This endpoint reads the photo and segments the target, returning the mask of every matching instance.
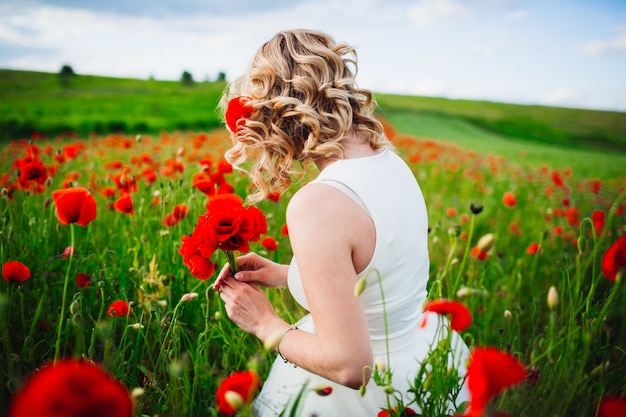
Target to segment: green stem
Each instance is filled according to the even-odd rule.
[[[54,362],[58,361],[60,355],[60,351],[63,321],[64,321],[67,293],[68,284],[69,280],[69,275],[74,255],[74,223],[71,223],[70,226],[70,247],[73,249],[70,251],[68,263],[65,276],[62,297],[61,311],[58,322],[57,333],[55,347]]]
[[[235,253],[232,251],[226,250],[222,250],[226,256],[227,258],[231,273],[235,273],[239,271],[238,265],[236,261]]]
[[[473,237],[476,219],[476,215],[472,213],[468,235],[467,242],[464,253],[455,282],[454,289],[458,288],[459,282],[464,270],[465,265],[469,256],[471,244]]]

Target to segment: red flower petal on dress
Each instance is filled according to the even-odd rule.
[[[30,278],[31,272],[29,268],[21,262],[17,261],[6,261],[2,266],[2,276],[7,282],[12,283],[17,283],[22,282]]]
[[[228,415],[234,414],[237,410],[234,403],[228,400],[227,392],[233,392],[239,395],[243,402],[241,405],[249,403],[253,398],[261,383],[260,379],[256,372],[249,370],[248,371],[234,372],[222,381],[217,390],[216,396],[217,398],[218,410],[222,413]]]
[[[74,223],[85,226],[96,218],[96,202],[94,197],[87,189],[80,187],[74,187],[72,188],[62,189],[54,191],[52,195],[56,207],[58,220],[63,224],[69,224]]]
[[[245,124],[245,120],[254,112],[250,107],[246,106],[246,104],[250,99],[249,97],[241,96],[233,98],[229,101],[225,115],[225,119],[228,126],[232,133],[237,133],[241,125]]]
[[[456,301],[452,301],[440,299],[427,302],[424,308],[424,312],[433,312],[439,314],[450,316],[450,327],[456,331],[462,331],[468,328],[472,322],[472,316],[470,311],[463,303]]]
[[[63,360],[55,364],[45,366],[32,375],[22,390],[15,396],[9,409],[8,417],[38,416],[43,417],[63,416],[122,417],[131,417],[134,413],[132,400],[127,389],[98,366],[90,362],[73,360]]]
[[[610,281],[615,281],[620,270],[624,270],[626,266],[626,235],[622,235],[619,239],[612,244],[603,256],[602,263],[602,272]]]
[[[112,317],[117,316],[125,316],[130,315],[130,309],[129,305],[126,301],[122,300],[117,300],[110,304],[107,310],[107,314]]]
[[[470,405],[469,407],[470,415],[480,415],[486,407],[490,400],[506,388],[525,380],[526,370],[512,355],[491,347],[484,347],[482,348],[477,348],[472,352],[467,370],[468,380],[468,388],[470,392]]]

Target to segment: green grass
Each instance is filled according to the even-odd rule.
[[[626,113],[622,112],[588,110],[540,106],[508,104],[482,101],[460,100],[453,100],[441,98],[421,97],[381,94],[377,94],[376,97],[386,116],[397,112],[408,112],[426,115],[447,116],[464,120],[484,129],[505,136],[538,142],[586,149],[591,148],[605,148],[611,150],[626,151]]]
[[[57,74],[18,71],[0,70],[0,139],[15,139],[29,136],[36,131],[51,135],[72,131],[79,134],[119,132],[132,131],[138,133],[157,133],[164,130],[209,130],[219,125],[220,120],[215,110],[225,83],[197,82],[190,85],[168,81],[125,79],[79,75],[71,76],[65,85]]]
[[[483,128],[461,118],[443,115],[437,115],[428,113],[390,112],[387,116],[388,121],[401,133],[421,138],[445,141],[484,155],[490,154],[503,156],[513,163],[528,167],[545,165],[554,168],[564,169],[569,168],[574,170],[583,177],[613,178],[623,176],[626,165],[626,153],[618,150],[611,151],[604,148],[569,146],[559,143],[536,142],[531,140],[503,135]]]

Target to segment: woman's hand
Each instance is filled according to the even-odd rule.
[[[259,285],[270,288],[277,288],[286,286],[288,266],[276,263],[260,256],[255,253],[249,253],[237,258],[237,263],[240,271],[233,275],[228,264],[223,267],[213,285],[213,290],[219,290],[227,278],[232,278],[237,281],[247,283]]]
[[[227,277],[221,284],[219,289],[221,298],[225,305],[226,312],[230,319],[243,330],[258,337],[263,342],[275,333],[279,329],[284,328],[286,324],[283,320],[279,318],[263,290],[253,284],[238,281],[231,277]]]

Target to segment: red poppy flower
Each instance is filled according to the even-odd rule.
[[[402,411],[400,415],[403,417],[412,417],[417,416],[416,412],[412,409],[409,407],[405,407]],[[381,410],[377,415],[377,417],[389,417],[390,415],[394,415],[397,411],[397,407],[393,407],[391,411],[387,410]]]
[[[113,207],[116,210],[126,214],[133,215],[134,213],[134,207],[132,199],[129,194],[125,194],[114,202]]]
[[[595,210],[592,214],[592,216],[591,216],[595,231],[597,236],[600,236],[605,224],[605,212],[602,210]]]
[[[472,315],[468,308],[462,302],[440,299],[427,302],[424,308],[424,312],[433,312],[439,314],[450,316],[450,326],[452,329],[460,332],[468,328],[472,322]],[[423,325],[425,325],[426,316],[425,315]]]
[[[278,243],[274,238],[270,237],[266,237],[261,241],[261,245],[266,249],[270,251],[276,251],[278,248]]]
[[[626,235],[622,235],[618,240],[613,243],[605,253],[602,260],[602,272],[610,281],[615,281],[619,272],[624,270],[626,266]]]
[[[479,415],[483,412],[490,400],[506,388],[516,384],[524,380],[526,375],[526,371],[516,358],[509,354],[492,347],[475,348],[469,360],[469,364],[467,369],[468,387],[470,395],[469,415]]]
[[[117,316],[125,316],[130,315],[130,309],[129,305],[126,301],[122,300],[117,300],[110,304],[107,310],[107,314],[112,317]]]
[[[70,256],[75,256],[76,253],[74,247],[70,246],[69,246],[65,248],[61,256],[64,260],[68,258]]]
[[[91,279],[88,274],[81,273],[77,273],[76,280],[76,286],[84,288],[91,286]]]
[[[175,206],[172,213],[174,217],[178,220],[180,220],[186,217],[187,211],[187,205],[185,204],[180,204]]]
[[[168,227],[172,227],[178,224],[179,223],[179,219],[175,218],[173,214],[169,213],[163,220],[162,222],[164,226]]]
[[[2,276],[7,282],[12,283],[19,283],[24,281],[30,278],[31,272],[29,268],[21,262],[17,261],[6,261],[2,266]]]
[[[251,370],[231,373],[227,378],[222,381],[218,388],[216,393],[218,409],[222,414],[230,415],[234,414],[242,406],[250,402],[255,394],[261,383],[261,381],[257,373]]]
[[[281,196],[282,195],[278,192],[274,191],[267,193],[267,197],[270,201],[274,202],[278,202],[280,200]]]
[[[32,375],[22,390],[15,396],[9,409],[8,417],[14,417],[33,416],[42,417],[67,416],[115,417],[131,417],[134,413],[132,400],[127,389],[98,366],[90,362],[73,360],[63,360],[53,365],[47,365]]]
[[[479,260],[484,260],[488,258],[488,252],[484,250],[481,250],[481,248],[477,246],[476,246],[471,249],[470,254],[473,257]]]
[[[250,107],[246,106],[246,104],[250,99],[249,97],[241,96],[233,98],[229,101],[225,115],[225,119],[228,126],[232,133],[237,133],[240,127],[245,123],[245,119],[249,118],[253,111]]]
[[[217,168],[218,171],[225,174],[234,172],[233,171],[233,167],[232,166],[228,161],[224,160],[220,160],[218,163]]]
[[[537,253],[539,249],[539,245],[537,242],[533,242],[528,246],[526,250],[526,254],[531,255],[533,255]]]
[[[206,206],[207,212],[206,218],[210,223],[213,230],[216,235],[219,247],[224,250],[247,252],[249,251],[249,241],[257,242],[261,234],[267,233],[267,226],[265,218],[262,212],[257,207],[243,207],[243,202],[242,198],[234,194],[222,194],[210,199]]]
[[[184,257],[184,262],[190,269],[193,275],[201,279],[206,279],[208,274],[213,272],[209,265],[211,256],[218,248],[224,251],[239,251],[244,253],[249,251],[249,242],[257,242],[262,234],[267,233],[267,225],[265,217],[257,207],[244,207],[242,198],[233,194],[222,194],[211,198],[206,206],[206,213],[200,216],[194,230],[190,236],[183,237],[179,253]],[[195,275],[194,271],[200,274]]]
[[[72,188],[62,189],[54,191],[52,195],[56,207],[58,220],[63,224],[69,224],[74,223],[85,226],[96,218],[96,202],[94,197],[87,189],[80,187],[74,187]]]
[[[600,404],[599,404],[597,416],[600,417],[609,417],[626,416],[626,399],[621,397],[613,396],[607,396],[601,400]]]
[[[502,201],[504,205],[510,208],[514,208],[517,202],[515,195],[512,192],[509,191],[505,192],[503,196]]]
[[[22,162],[19,166],[19,182],[23,187],[27,187],[32,180],[38,184],[43,184],[48,177],[48,172],[46,167],[40,160],[34,160],[30,161]]]
[[[209,259],[214,250],[207,256],[203,255],[200,250],[201,248],[205,248],[194,236],[182,236],[181,242],[182,242],[179,252],[183,257],[183,261],[190,271],[192,275],[199,279],[204,280],[210,278],[214,272],[214,263]],[[214,248],[217,248],[217,242],[214,243]]]

